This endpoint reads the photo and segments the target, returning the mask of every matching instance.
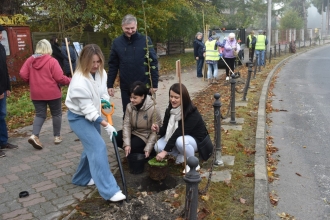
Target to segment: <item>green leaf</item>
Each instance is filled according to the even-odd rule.
[[[149,75],[151,73],[149,72],[145,72],[145,75]]]

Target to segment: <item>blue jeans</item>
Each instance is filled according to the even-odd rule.
[[[8,144],[7,143],[8,139],[8,134],[6,122],[5,120],[7,111],[6,110],[6,90],[4,93],[4,98],[2,99],[0,99],[0,145]]]
[[[92,177],[98,190],[100,195],[106,200],[108,200],[116,193],[120,191],[120,189],[113,175],[110,170],[108,159],[107,148],[105,142],[100,134],[100,124],[92,122],[86,120],[84,116],[75,114],[70,111],[69,110],[67,115],[70,127],[79,138],[83,146],[83,150],[79,164],[75,174],[73,175],[72,182],[73,184],[81,186],[86,186]]]
[[[197,77],[203,77],[202,70],[203,70],[204,58],[203,56],[202,58],[198,57],[200,58],[197,60]]]
[[[208,79],[212,79],[212,75],[214,79],[216,79],[218,74],[218,64],[216,63],[214,64],[208,64],[208,68],[207,77]],[[212,73],[213,70],[213,75]]]
[[[257,65],[258,66],[263,66],[264,64],[264,62],[265,50],[257,50],[255,51],[257,58],[258,56]]]

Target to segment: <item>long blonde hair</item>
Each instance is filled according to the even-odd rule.
[[[85,46],[81,52],[78,62],[77,67],[75,72],[81,72],[83,76],[87,77],[88,79],[92,65],[92,59],[93,55],[97,55],[99,57],[100,61],[99,71],[101,78],[102,78],[104,67],[104,56],[99,46],[95,44],[89,44]]]

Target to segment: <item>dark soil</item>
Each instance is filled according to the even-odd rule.
[[[131,174],[127,160],[123,160],[123,167],[128,193],[128,202],[125,201],[117,203],[112,203],[101,198],[97,192],[89,199],[84,200],[75,208],[77,212],[68,219],[90,219],[115,220],[119,219],[134,220],[148,219],[161,220],[171,220],[176,219],[182,215],[184,204],[184,195],[179,195],[184,189],[185,185],[180,171],[183,171],[182,166],[174,166],[174,160],[170,159],[169,162],[168,173],[165,179],[160,181],[155,181],[149,177],[149,163],[145,162],[144,172],[139,174]],[[123,189],[121,177],[119,170],[115,173],[115,177],[121,189]]]

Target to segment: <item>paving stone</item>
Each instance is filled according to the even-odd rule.
[[[10,209],[5,205],[5,201],[3,201],[1,196],[0,194],[2,204],[1,202],[0,206],[0,216],[2,216],[2,214],[10,212]]]
[[[223,170],[221,171],[213,171],[212,174],[211,181],[214,182],[221,182],[226,180],[230,180],[231,178],[231,174],[232,170]],[[208,177],[209,173],[210,172],[206,172],[202,174],[201,177]]]
[[[60,198],[52,200],[52,204],[56,206],[59,209],[63,208],[72,204],[75,202],[75,197],[74,199],[72,195],[67,196],[61,197]]]
[[[225,130],[236,130],[241,131],[242,130],[242,126],[240,125],[231,124],[229,125],[221,125],[221,127]]]
[[[46,215],[42,216],[41,215],[39,219],[46,219],[44,220],[49,219],[58,219],[58,217],[60,217],[63,213],[60,211],[55,211],[57,212],[52,212]]]
[[[222,155],[221,159],[222,159],[225,165],[232,166],[234,165],[235,156],[223,155]]]
[[[8,213],[6,213],[2,215],[3,219],[7,219],[16,217],[23,214],[28,214],[27,208],[19,208],[21,209],[17,209]]]
[[[234,124],[230,123],[231,119],[230,117],[227,118],[222,120],[222,125],[226,124],[229,125],[236,125]],[[235,118],[236,124],[237,125],[242,124],[244,124],[244,118]]]

